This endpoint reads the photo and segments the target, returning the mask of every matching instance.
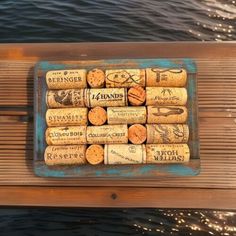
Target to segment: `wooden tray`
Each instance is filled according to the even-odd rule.
[[[200,170],[199,141],[198,134],[198,121],[197,90],[196,92],[197,85],[196,66],[193,60],[186,58],[182,59],[122,59],[108,60],[86,61],[67,62],[63,61],[59,62],[54,62],[42,61],[37,64],[35,68],[34,83],[34,158],[34,171],[36,175],[44,177],[75,177],[86,178],[90,177],[103,178],[148,178],[152,179],[159,176],[190,176],[197,175]],[[185,68],[188,73],[188,80],[187,84],[188,96],[188,101],[187,105],[188,109],[188,122],[190,133],[190,135],[188,144],[190,148],[190,162],[183,164],[160,164],[126,165],[100,165],[96,166],[86,165],[69,167],[71,166],[57,166],[49,167],[44,162],[44,151],[46,147],[45,136],[46,125],[45,116],[47,108],[45,98],[47,87],[45,77],[47,71],[52,70],[78,68],[90,70],[97,67],[102,69],[121,68],[143,68],[152,67],[175,68]]]

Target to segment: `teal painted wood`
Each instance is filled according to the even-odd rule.
[[[148,178],[152,179],[161,176],[192,176],[197,175],[200,171],[199,139],[198,134],[197,84],[197,78],[196,76],[197,70],[195,62],[191,59],[187,58],[181,59],[120,59],[102,60],[90,61],[64,62],[57,62],[41,61],[35,66],[34,85],[34,162],[34,170],[36,175],[44,177],[75,177],[86,178],[90,177],[101,178]],[[188,73],[188,80],[187,84],[188,96],[188,101],[187,105],[188,109],[188,123],[190,131],[190,136],[188,144],[190,148],[190,162],[185,164],[159,164],[137,165],[103,165],[93,166],[89,165],[75,166],[56,166],[50,167],[45,164],[43,159],[46,146],[45,137],[46,124],[45,117],[46,110],[47,108],[45,98],[47,87],[45,79],[46,72],[50,70],[80,68],[84,68],[88,70],[98,67],[102,69],[115,68],[143,68],[152,67],[175,68],[185,68]]]

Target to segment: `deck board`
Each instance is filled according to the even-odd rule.
[[[145,197],[151,194],[152,198],[151,203],[146,200],[146,206],[165,207],[174,207],[236,209],[234,198],[236,203],[236,70],[236,43],[124,43],[54,44],[24,44],[0,45],[0,187],[0,204],[7,205],[88,206],[111,206],[111,202],[102,194],[113,192],[120,196],[114,206],[145,206]],[[191,57],[196,60],[198,69],[199,126],[201,155],[201,174],[196,177],[162,178],[150,180],[143,179],[135,180],[130,179],[124,180],[119,179],[110,181],[103,179],[78,179],[73,178],[61,179],[41,178],[34,176],[32,167],[33,149],[33,67],[38,60],[69,60],[119,58],[129,58],[178,57]],[[88,193],[88,201],[73,200],[73,205],[66,198],[72,192],[80,194],[86,187],[97,194],[98,198],[95,202]],[[38,199],[39,190],[55,198],[55,204],[46,199]],[[59,200],[58,189],[47,186],[56,186],[64,189],[64,200]],[[3,199],[14,192],[22,197],[21,201],[16,198]],[[166,199],[164,203],[160,199],[155,202],[155,195],[161,193]],[[130,192],[128,186],[134,186],[138,194]],[[175,201],[172,197],[168,197],[171,191],[177,193]],[[204,199],[197,204],[195,200],[200,199],[201,195]],[[30,201],[30,191],[32,197],[36,197],[34,201]],[[180,199],[185,198],[185,206]],[[131,203],[132,193],[135,200]],[[129,197],[122,193],[126,191]],[[223,196],[222,201],[218,199]],[[87,186],[97,186],[92,188]],[[207,197],[209,193],[211,197]]]

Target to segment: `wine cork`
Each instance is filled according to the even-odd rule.
[[[83,107],[85,106],[84,99],[84,90],[82,89],[69,89],[67,90],[51,90],[47,91],[46,96],[46,102],[48,107],[51,108],[73,107]]]
[[[113,87],[132,87],[137,85],[145,87],[145,69],[113,69],[111,70],[106,70],[105,75],[106,73],[106,87],[110,88]]]
[[[159,123],[157,124],[163,123],[167,124],[180,123],[186,123],[188,116],[187,108],[183,106],[162,106],[164,107],[156,106],[147,106],[147,123],[151,124],[154,123]]]
[[[88,118],[91,124],[98,126],[98,125],[102,125],[106,122],[107,118],[107,113],[105,109],[101,107],[95,107],[91,109],[88,114]]]
[[[147,159],[147,163],[179,163],[188,162],[190,158],[190,152],[189,148],[187,144],[148,144],[146,145]]]
[[[125,88],[102,88],[98,89],[86,89],[85,92],[85,102],[87,107],[92,107],[99,106],[103,107],[114,106],[124,106],[128,105],[127,102],[127,89]]]
[[[133,124],[135,125],[130,126],[128,130],[128,137],[130,142],[134,144],[140,144],[144,143],[147,137],[147,133],[146,129],[143,125],[137,124]]]
[[[86,125],[88,121],[87,119],[87,115],[88,109],[86,108],[62,108],[58,109],[48,109],[46,113],[46,122],[49,127],[54,126],[59,126],[82,125]]]
[[[187,92],[186,88],[180,88],[160,87],[146,87],[146,105],[185,105],[187,102]]]
[[[156,68],[147,68],[146,71],[146,86],[149,87],[156,87],[160,86],[165,87],[184,87],[186,84],[187,78],[187,74],[186,70],[182,68],[180,69]]]
[[[105,145],[104,152],[104,164],[141,164],[146,163],[146,150],[145,145],[124,144],[108,144],[110,145]]]
[[[142,124],[146,123],[146,115],[147,115],[146,111],[146,107],[142,106],[138,107],[133,107],[129,106],[131,107],[108,107],[107,110],[107,116],[108,124],[132,124],[137,123]]]
[[[48,71],[46,74],[46,82],[49,89],[69,89],[73,88],[77,89],[81,88],[85,88],[87,87],[86,78],[86,70],[82,69],[72,69],[70,70],[58,70]]]
[[[45,135],[46,141],[48,145],[56,145],[81,144],[86,144],[86,126],[68,126],[64,127],[51,127],[46,129]]]
[[[81,165],[86,163],[86,158],[85,153],[86,149],[86,145],[70,145],[66,146],[47,146],[45,150],[44,157],[45,163],[48,165]]]
[[[88,126],[87,129],[87,143],[90,144],[104,144],[123,143],[128,143],[128,129],[127,125],[105,125],[101,126]]]
[[[95,165],[102,163],[104,160],[104,150],[102,146],[103,145],[94,144],[92,145],[91,145],[87,148],[86,153],[86,158],[87,160],[90,164]]]
[[[184,124],[148,124],[146,125],[147,133],[147,143],[155,144],[156,143],[161,143],[159,144],[166,143],[187,143],[189,138],[189,130],[188,125]]]
[[[143,104],[145,101],[146,97],[146,93],[144,89],[140,86],[136,86],[131,88],[130,88],[128,92],[128,99],[131,105],[135,106],[139,106]]]
[[[87,81],[90,86],[90,87],[95,88],[100,88],[104,86],[105,80],[105,74],[103,70],[99,69],[95,68],[97,69],[90,70],[87,75]]]

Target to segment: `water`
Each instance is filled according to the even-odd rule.
[[[0,220],[1,236],[23,236],[27,235],[34,236],[49,236],[53,235],[62,236],[86,235],[90,236],[95,235],[109,236],[114,235],[160,235],[167,236],[171,235],[175,236],[180,235],[189,236],[222,235],[236,235],[236,213],[234,212],[195,210],[169,210],[147,209],[63,209],[33,209],[27,210],[5,209],[0,211]]]
[[[79,42],[86,41],[143,41],[186,40],[236,40],[236,35],[235,31],[236,25],[236,0],[161,0],[106,0],[102,1],[90,0],[82,0],[78,1],[74,0],[54,0],[50,1],[38,0],[27,1],[23,0],[18,1],[12,0],[1,0],[0,7],[0,22],[1,26],[0,31],[1,35],[0,42],[45,42],[60,41],[69,42],[74,41]]]
[[[168,0],[116,0],[97,1],[93,0],[55,0],[47,1],[41,0],[21,1],[11,0],[0,0],[0,42],[66,42],[111,41],[155,41],[196,40],[200,41],[211,40],[236,40],[236,0]],[[27,209],[5,209],[0,209],[0,236],[42,235],[46,236],[51,235],[117,235],[236,235],[236,212],[227,211],[185,210],[135,209]]]

